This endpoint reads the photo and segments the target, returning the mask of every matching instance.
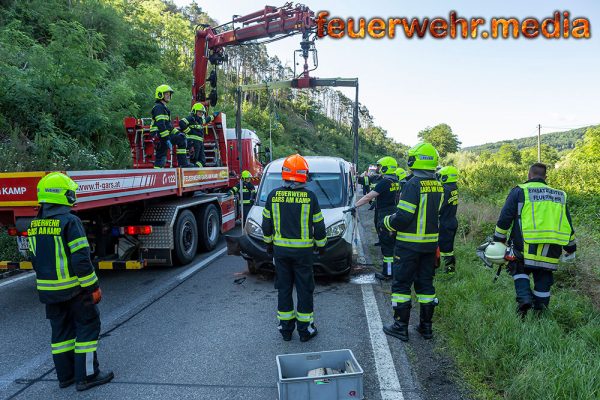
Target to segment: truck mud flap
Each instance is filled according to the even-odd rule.
[[[248,240],[246,236],[245,235],[241,236],[239,236],[225,235],[225,238],[227,246],[227,254],[230,255],[241,256],[241,250],[242,246],[241,241],[246,241]]]

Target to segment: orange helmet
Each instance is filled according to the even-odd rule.
[[[286,158],[283,164],[282,171],[282,179],[286,181],[291,181],[303,183],[307,182],[308,176],[308,164],[305,158],[298,154],[290,156]]]

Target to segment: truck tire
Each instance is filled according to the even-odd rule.
[[[178,215],[174,229],[174,237],[175,241],[174,246],[175,259],[179,265],[184,265],[190,263],[194,258],[197,252],[198,246],[198,227],[196,219],[193,212],[189,210],[184,210]]]
[[[199,223],[199,246],[202,251],[212,251],[217,245],[219,241],[221,233],[221,226],[219,213],[216,206],[213,204],[209,204],[200,210],[198,219]]]

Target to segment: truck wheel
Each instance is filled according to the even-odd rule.
[[[256,267],[255,262],[251,260],[247,260],[247,267],[250,274],[253,275],[257,274],[258,271]]]
[[[214,204],[210,204],[203,208],[202,208],[199,214],[199,221],[200,225],[199,230],[199,245],[201,250],[210,251],[216,247],[220,237],[221,231],[221,227],[219,213],[216,206]]]
[[[188,210],[183,210],[179,215],[175,224],[174,232],[175,244],[174,249],[176,261],[181,265],[189,264],[194,258],[197,252],[198,244],[198,228],[196,219],[192,211]]]

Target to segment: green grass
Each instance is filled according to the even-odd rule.
[[[540,317],[531,314],[523,321],[516,317],[513,280],[504,272],[495,285],[492,281],[495,272],[483,266],[474,254],[475,244],[462,242],[457,246],[458,273],[451,278],[441,275],[436,278],[436,290],[441,303],[436,312],[435,325],[476,396],[482,399],[502,398],[523,400],[546,399],[600,399],[600,314],[591,304],[588,298],[579,294],[567,282],[561,285],[564,274],[557,274],[549,311]]]

